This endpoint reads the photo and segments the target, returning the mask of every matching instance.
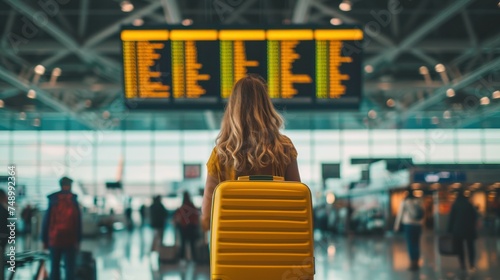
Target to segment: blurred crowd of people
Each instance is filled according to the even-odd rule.
[[[200,253],[199,244],[204,233],[201,227],[201,212],[194,204],[189,192],[185,191],[182,195],[182,205],[170,214],[163,203],[160,195],[153,197],[151,205],[142,204],[137,210],[140,217],[140,223],[133,219],[134,210],[131,197],[125,204],[123,215],[125,219],[125,228],[130,231],[138,227],[143,228],[149,225],[153,230],[153,241],[151,245],[151,251],[155,251],[160,253],[168,247],[163,243],[165,231],[171,224],[175,227],[175,251],[174,259],[180,260],[187,260],[188,246],[192,261],[198,261]],[[73,182],[70,178],[64,177],[59,180],[61,190],[48,196],[49,204],[44,216],[41,228],[41,237],[44,247],[49,250],[51,261],[51,279],[61,279],[60,270],[60,263],[64,258],[66,279],[73,279],[77,269],[76,261],[82,238],[82,216],[86,210],[81,208],[78,202],[77,197],[70,189]],[[475,271],[475,261],[476,255],[474,242],[478,237],[480,218],[478,210],[470,201],[463,190],[458,190],[449,214],[446,228],[446,232],[453,244],[453,254],[457,256],[459,267],[464,271]],[[407,243],[407,249],[410,261],[409,271],[418,271],[421,256],[420,247],[420,241],[428,210],[420,197],[416,197],[412,190],[408,189],[406,198],[400,203],[394,226],[394,232],[403,232]],[[23,231],[28,238],[34,234],[38,234],[38,226],[31,222],[40,210],[35,206],[27,203],[20,213],[23,224]],[[4,190],[0,190],[0,219],[5,222],[9,216],[7,195]],[[0,250],[6,250],[9,232],[6,225],[0,226]],[[115,220],[113,208],[107,217],[110,219],[108,233],[111,234],[114,230],[112,226]],[[315,219],[316,227],[321,227],[321,220]],[[0,280],[5,278],[0,272]],[[1,265],[5,265],[4,261],[0,260]],[[466,256],[468,260],[468,267],[466,263]]]
[[[451,254],[455,254],[458,258],[460,267],[463,271],[467,271],[467,267],[465,261],[465,246],[467,251],[470,272],[476,271],[475,264],[475,247],[474,243],[478,236],[479,218],[478,210],[472,204],[466,196],[464,190],[458,190],[457,195],[450,212],[446,231],[452,241],[452,250]],[[420,244],[424,215],[424,209],[421,200],[415,196],[413,191],[410,189],[406,198],[400,205],[394,228],[395,233],[403,230],[407,244],[407,248],[410,260],[410,265],[409,270],[416,271],[419,269],[420,251]]]
[[[72,192],[73,180],[67,177],[59,179],[60,191],[48,195],[48,207],[42,219],[34,219],[40,211],[36,206],[27,203],[22,209],[20,215],[22,221],[22,232],[25,236],[24,249],[31,249],[31,237],[39,233],[44,249],[48,250],[50,258],[50,279],[61,279],[61,261],[64,260],[64,279],[79,279],[81,255],[85,253],[89,256],[90,252],[81,252],[80,247],[84,226],[83,217],[89,210],[79,204],[77,195]],[[154,234],[151,251],[160,251],[163,243],[165,229],[169,226],[170,218],[175,228],[176,247],[174,259],[186,260],[186,250],[189,245],[192,260],[197,260],[197,243],[200,238],[201,229],[200,224],[200,211],[193,203],[190,195],[187,191],[183,193],[182,205],[171,214],[162,203],[162,197],[158,195],[153,198],[151,205],[142,204],[138,210],[141,220],[138,226],[133,218],[132,198],[128,199],[123,212],[125,228],[130,231],[137,227],[144,228],[149,224],[153,230]],[[9,228],[7,226],[9,216],[10,218],[7,192],[0,189],[0,219],[2,223],[0,227],[0,252],[6,252],[8,245]],[[109,215],[105,215],[92,226],[106,228],[106,232],[111,236],[114,230],[113,226],[117,219],[114,210],[110,208]],[[1,253],[0,271],[4,271],[5,263],[4,259],[5,254]],[[4,279],[5,273],[0,273],[0,280]],[[88,273],[92,268],[87,267],[84,273]],[[41,226],[33,222],[40,220]]]

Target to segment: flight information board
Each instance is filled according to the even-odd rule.
[[[269,28],[204,28],[177,26],[149,28],[124,28],[121,32],[123,51],[124,91],[126,104],[130,108],[155,109],[217,109],[223,107],[230,95],[234,83],[247,74],[258,74],[267,80],[268,93],[277,107],[296,109],[353,109],[358,107],[361,99],[362,81],[361,61],[363,32],[360,28],[354,27],[333,28],[329,27],[292,26],[273,29]]]

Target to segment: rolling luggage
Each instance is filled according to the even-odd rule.
[[[210,262],[210,254],[209,249],[208,242],[205,232],[203,235],[204,237],[197,243],[196,248],[196,260],[195,260],[197,264],[208,265]]]
[[[244,280],[291,279],[314,280],[314,254],[311,193],[307,186],[298,182],[285,182],[282,177],[264,176],[240,176],[237,181],[226,181],[219,184],[216,188],[213,195],[211,219],[210,254],[211,280]]]
[[[171,264],[178,263],[179,261],[179,233],[177,229],[175,229],[174,232],[174,244],[172,245],[164,245],[162,240],[160,240],[159,245],[158,255],[160,264],[161,263],[167,263]]]
[[[449,255],[449,256],[458,254],[457,253],[455,247],[454,241],[452,235],[443,235],[439,237],[438,241],[438,245],[439,253],[442,255]]]
[[[93,257],[92,252],[84,251],[80,251],[77,255],[76,263],[75,278],[77,280],[96,280],[97,278],[96,260]]]
[[[206,265],[207,265],[210,263],[210,259],[209,250],[208,244],[203,243],[199,243],[197,244],[196,253],[197,253],[196,260],[195,260],[197,264]]]
[[[176,263],[179,261],[178,254],[178,246],[175,245],[171,246],[163,245],[163,243],[160,247],[159,252],[159,261],[162,263]]]

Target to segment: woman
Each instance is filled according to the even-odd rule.
[[[475,272],[475,254],[474,241],[477,237],[477,226],[478,214],[475,208],[465,196],[463,190],[460,190],[451,210],[448,225],[448,232],[453,236],[454,246],[458,255],[460,266],[462,270],[466,270],[464,248],[464,241],[467,246],[469,260],[470,270]]]
[[[403,229],[405,233],[411,264],[410,265],[409,270],[414,271],[419,269],[420,247],[420,239],[422,231],[422,220],[424,216],[424,211],[419,199],[414,196],[413,191],[410,189],[406,198],[400,205],[394,228],[395,232],[398,232],[401,224],[403,224]]]
[[[194,205],[191,199],[189,192],[185,191],[183,194],[183,201],[181,207],[177,209],[174,215],[174,221],[180,233],[181,245],[179,255],[180,259],[185,259],[186,244],[189,240],[190,246],[193,261],[196,260],[196,242],[198,237],[199,223],[199,218],[200,216],[198,210]]]
[[[221,129],[216,141],[216,145],[213,150],[207,164],[208,171],[202,206],[202,226],[205,231],[209,230],[212,198],[215,187],[221,182],[227,180],[235,180],[238,176],[249,175],[271,175],[284,177],[286,181],[300,181],[300,177],[297,162],[297,151],[289,138],[281,134],[279,130],[283,125],[283,119],[276,111],[267,92],[267,87],[264,80],[258,76],[248,75],[237,82],[233,88],[221,124]]]

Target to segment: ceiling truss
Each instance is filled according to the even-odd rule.
[[[209,4],[197,4],[191,7],[187,3],[176,0],[138,0],[133,3],[141,2],[134,11],[118,17],[119,11],[112,13],[113,19],[96,28],[94,21],[99,4],[89,0],[78,0],[74,7],[65,9],[41,22],[36,16],[42,10],[33,2],[25,0],[4,0],[12,8],[4,13],[0,45],[4,51],[0,54],[0,100],[12,100],[32,89],[36,89],[38,100],[51,110],[70,115],[86,127],[96,129],[93,123],[80,116],[87,108],[83,99],[79,104],[67,104],[53,93],[69,91],[77,86],[92,102],[94,111],[106,110],[121,102],[121,46],[117,35],[123,24],[130,24],[136,19],[142,19],[147,23],[179,24],[186,18],[192,18],[196,24],[219,22],[223,24],[250,24],[264,21],[295,24],[308,23],[329,24],[330,18],[339,18],[345,23],[365,26],[366,39],[363,46],[365,65],[370,65],[373,70],[365,73],[364,95],[367,101],[362,107],[362,111],[394,112],[394,114],[382,114],[390,120],[379,127],[397,127],[403,121],[428,110],[433,110],[440,106],[446,109],[446,90],[450,88],[481,98],[499,89],[500,53],[500,33],[484,35],[482,22],[478,22],[478,15],[489,10],[473,10],[479,0],[467,0],[445,1],[439,5],[429,0],[423,0],[400,13],[393,13],[387,25],[377,29],[368,25],[375,20],[374,14],[387,12],[387,2],[377,10],[373,8],[362,10],[363,1],[353,2],[353,12],[343,12],[332,1],[310,0],[284,1],[286,7],[277,7],[275,3],[258,0],[217,0]],[[34,74],[32,69],[40,63],[49,71],[55,67],[61,67],[64,74],[68,72],[77,77],[82,81],[62,81],[55,86],[48,86],[46,77],[39,83],[30,82]],[[22,18],[28,19],[39,27],[45,34],[13,48],[8,39]],[[491,99],[492,105],[470,115],[461,125],[469,128],[493,116],[497,116],[498,101]],[[433,34],[438,31],[442,32],[450,20],[460,21],[464,28],[463,36],[459,38],[437,38]],[[384,98],[404,99],[410,96],[416,96],[409,106],[402,106],[398,102],[394,108],[386,107]],[[450,77],[449,84],[444,83],[434,71],[434,66],[440,63],[444,64]],[[418,73],[419,66],[427,66],[433,77],[431,83],[426,82]],[[205,126],[210,129],[217,126],[214,114],[204,112]],[[397,77],[402,72],[409,73],[407,78]],[[358,119],[358,125],[365,126],[362,119]]]

